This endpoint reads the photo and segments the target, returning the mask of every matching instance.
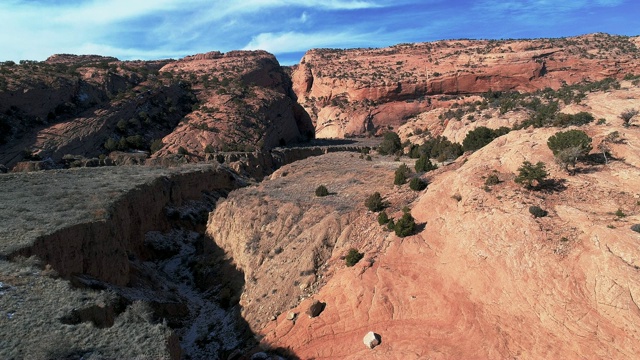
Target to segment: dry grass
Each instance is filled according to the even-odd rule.
[[[67,281],[50,277],[36,267],[29,265],[33,260],[16,263],[0,261],[0,332],[0,359],[56,359],[65,358],[110,359],[121,358],[158,359],[167,358],[165,339],[170,335],[170,330],[166,325],[150,323],[146,321],[130,321],[137,316],[119,316],[112,327],[99,329],[90,322],[83,322],[76,325],[63,324],[60,319],[75,309],[80,309],[107,304],[113,301],[114,295],[108,291],[73,290]]]
[[[31,244],[36,238],[75,224],[104,220],[111,215],[111,205],[118,199],[129,191],[162,176],[203,169],[211,165],[191,165],[174,168],[159,168],[136,166],[129,166],[94,168],[83,168],[26,173],[0,174],[0,255],[7,256],[17,250]]]

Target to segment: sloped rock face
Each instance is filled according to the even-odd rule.
[[[25,158],[25,153],[37,154],[42,159],[49,157],[58,162],[66,154],[94,157],[116,149],[105,147],[106,141],[112,139],[115,145],[124,138],[138,135],[137,144],[123,142],[120,150],[126,150],[133,146],[137,148],[147,148],[152,139],[165,135],[191,107],[189,89],[175,81],[157,82],[154,74],[167,61],[142,61],[123,62],[110,57],[63,55],[54,55],[44,62],[26,63],[9,67],[3,66],[3,86],[0,90],[0,159],[10,167]]]
[[[318,137],[340,137],[380,131],[403,124],[406,119],[439,106],[437,102],[445,95],[459,95],[478,94],[490,91],[531,91],[547,87],[558,88],[564,83],[571,84],[585,80],[596,81],[608,77],[620,78],[637,68],[640,54],[634,38],[594,34],[572,38],[558,39],[491,41],[440,41],[431,43],[403,44],[381,49],[315,50],[308,51],[292,73],[294,88],[299,101],[312,117]]]
[[[43,62],[29,62],[18,65],[2,66],[0,77],[0,162],[10,167],[30,154],[37,154],[41,158],[50,157],[57,162],[66,154],[96,157],[113,151],[156,150],[155,159],[177,154],[188,155],[187,161],[204,160],[206,147],[208,153],[223,151],[260,151],[314,137],[314,129],[308,114],[294,100],[291,82],[273,55],[263,52],[232,51],[225,54],[217,52],[190,56],[178,61],[119,61],[114,58],[93,56],[56,55]]]
[[[332,258],[343,264],[339,257],[345,255],[353,244],[368,243],[370,232],[361,231],[364,199],[371,193],[391,188],[393,169],[400,164],[388,159],[380,160],[377,165],[348,153],[331,153],[310,158],[284,166],[259,185],[232,192],[226,200],[220,203],[210,216],[207,226],[207,236],[225,251],[245,276],[245,288],[240,302],[243,316],[255,332],[260,329],[274,316],[282,314],[282,320],[286,317],[287,310],[313,294],[320,288],[329,274],[330,265],[326,262]],[[325,197],[315,197],[315,188],[322,184],[328,188],[330,195]],[[327,309],[335,304],[319,297],[320,302],[327,302]],[[303,315],[308,308],[303,308],[296,313]],[[317,317],[324,317],[326,310]],[[309,318],[305,315],[299,318]]]
[[[640,348],[640,337],[634,329],[640,318],[638,303],[640,282],[637,278],[638,253],[637,248],[638,234],[629,229],[629,224],[638,222],[640,186],[631,180],[637,176],[638,129],[624,130],[625,144],[616,144],[612,151],[626,160],[607,165],[586,165],[581,172],[571,177],[553,166],[553,158],[546,146],[546,139],[558,130],[553,129],[523,130],[511,132],[461,161],[450,170],[440,169],[433,175],[431,184],[410,207],[417,223],[425,228],[416,235],[401,239],[394,236],[386,237],[377,224],[371,226],[369,237],[384,245],[373,263],[338,269],[314,297],[328,302],[325,311],[317,318],[300,317],[294,324],[282,317],[262,330],[267,344],[293,348],[301,358],[389,359],[458,358],[610,358],[633,359]],[[550,176],[563,185],[549,192],[529,192],[511,181],[523,160],[542,161],[548,164]],[[362,347],[362,334],[373,328],[384,329],[384,341],[372,351]],[[582,128],[595,139],[622,127],[591,127]],[[483,189],[486,175],[496,173],[503,182],[487,190]],[[533,204],[549,211],[549,216],[535,219],[527,210]],[[619,208],[630,216],[621,219],[612,214]],[[306,300],[291,311],[303,311],[310,301]]]
[[[162,74],[188,73],[199,102],[199,107],[185,117],[172,133],[163,139],[164,147],[153,156],[158,157],[177,152],[179,147],[183,147],[190,154],[204,157],[205,149],[209,146],[208,152],[231,151],[246,151],[263,150],[313,137],[313,126],[307,114],[302,111],[292,97],[291,82],[282,70],[274,56],[263,51],[233,51],[225,54],[216,52],[192,56],[167,65],[161,70]]]

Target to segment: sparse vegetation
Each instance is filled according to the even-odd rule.
[[[395,172],[394,183],[396,185],[401,185],[405,184],[407,179],[410,174],[410,169],[403,163],[397,168]]]
[[[424,180],[418,177],[415,177],[410,180],[409,186],[410,188],[411,189],[415,191],[421,191],[427,188],[428,184],[427,181]]]
[[[570,173],[572,173],[579,158],[588,154],[592,148],[591,143],[592,139],[584,132],[580,130],[570,130],[563,132],[559,132],[549,138],[547,142],[548,147],[553,153],[556,160],[564,169]]]
[[[318,197],[322,197],[330,195],[329,194],[329,192],[326,186],[325,185],[321,185],[317,187],[315,191],[315,195]]]
[[[623,124],[625,127],[629,127],[631,123],[631,121],[639,112],[637,109],[633,108],[631,109],[627,109],[622,112],[619,116],[619,118],[623,120]]]
[[[378,223],[381,225],[383,225],[387,224],[390,220],[390,219],[387,214],[386,211],[382,210],[378,215]]]
[[[357,249],[351,248],[345,258],[345,262],[347,267],[351,267],[358,263],[364,256],[364,254],[359,252]]]
[[[523,185],[528,189],[535,189],[536,187],[540,187],[548,175],[546,170],[546,166],[543,162],[539,162],[534,165],[528,161],[524,161],[518,169],[518,174],[514,180],[517,183]]]
[[[606,164],[608,164],[609,159],[611,150],[611,144],[620,142],[620,135],[618,131],[613,131],[605,136],[597,147],[599,151],[601,151]]]
[[[426,154],[422,154],[418,159],[415,164],[415,171],[418,172],[426,172],[431,171],[437,169],[437,165],[433,164]]]
[[[416,227],[415,221],[409,211],[405,211],[403,215],[394,225],[394,230],[396,235],[400,237],[404,237],[409,236],[414,234],[415,230],[415,225]]]
[[[378,212],[384,209],[386,206],[385,202],[383,202],[382,198],[379,192],[375,192],[375,193],[369,196],[365,201],[365,205],[370,211],[374,212]]]
[[[454,160],[463,154],[463,146],[457,143],[453,143],[443,136],[439,136],[425,141],[421,146],[413,145],[410,146],[409,156],[412,158],[419,158],[424,155],[428,158],[434,158],[438,161],[443,161]]]
[[[497,174],[490,174],[485,180],[485,185],[487,186],[491,186],[496,185],[500,183],[500,180]]]
[[[397,153],[402,150],[402,146],[400,138],[395,132],[388,132],[384,134],[382,143],[378,146],[378,152],[383,155],[392,155]]]
[[[548,212],[539,207],[534,205],[529,207],[529,211],[535,218],[546,217],[548,214]]]
[[[473,130],[468,133],[463,141],[462,145],[464,151],[474,151],[479,149],[485,146],[498,137],[508,133],[510,129],[506,127],[502,127],[496,130],[488,128],[484,126],[481,126]]]

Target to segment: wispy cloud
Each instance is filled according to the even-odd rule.
[[[338,44],[343,45],[339,47],[354,47],[363,46],[362,43],[369,43],[374,35],[367,33],[335,32],[301,33],[297,32],[286,32],[282,33],[263,33],[256,36],[242,49],[247,50],[253,50],[260,49],[275,53],[287,53],[304,51],[313,48],[334,47]]]

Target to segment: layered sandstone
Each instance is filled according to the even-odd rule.
[[[386,234],[370,216],[369,225],[360,229],[378,248],[361,243],[359,248],[375,260],[347,268],[338,262],[340,253],[335,251],[330,260],[334,274],[313,298],[328,302],[325,311],[315,319],[301,317],[294,323],[281,316],[263,330],[267,344],[292,348],[300,358],[335,359],[383,358],[387,359],[532,357],[537,358],[573,357],[580,358],[633,358],[640,347],[640,337],[634,329],[640,315],[637,303],[640,296],[640,284],[636,279],[638,256],[635,246],[639,236],[628,227],[640,220],[637,216],[640,187],[632,180],[637,172],[637,128],[623,133],[629,143],[616,145],[613,151],[626,159],[606,166],[586,167],[584,172],[570,178],[552,167],[551,174],[567,188],[550,193],[525,191],[513,183],[513,175],[523,160],[554,162],[545,144],[553,129],[529,133],[513,132],[468,157],[458,170],[441,172],[417,201],[409,204],[418,223],[425,227],[417,235],[402,239]],[[381,344],[373,350],[363,348],[361,339],[370,329],[381,335]],[[483,189],[484,177],[495,172],[503,182],[487,192]],[[536,219],[527,210],[533,204],[550,211],[549,217]],[[304,300],[293,312],[302,313],[311,300]],[[586,129],[595,138],[602,136],[602,129]],[[612,213],[621,208],[629,217],[619,218]]]
[[[377,132],[401,125],[410,117],[441,106],[437,102],[446,98],[441,95],[461,95],[478,94],[490,91],[513,91],[528,92],[548,87],[559,88],[563,83],[571,84],[584,81],[596,81],[607,77],[620,78],[635,71],[638,65],[637,39],[603,34],[592,34],[573,38],[528,40],[452,40],[427,43],[403,44],[381,49],[358,49],[342,50],[318,49],[307,52],[293,72],[294,89],[300,102],[312,117],[318,137],[339,137]]]
[[[313,137],[313,127],[309,118],[292,98],[291,82],[282,70],[274,56],[263,51],[233,51],[225,54],[215,52],[187,57],[179,61],[168,64],[161,69],[161,74],[168,76],[175,74],[187,74],[198,99],[198,107],[184,118],[174,130],[162,139],[164,147],[153,156],[162,157],[172,153],[177,153],[180,147],[184,148],[190,155],[203,156],[207,147],[207,152],[268,150],[276,146],[299,141]]]

